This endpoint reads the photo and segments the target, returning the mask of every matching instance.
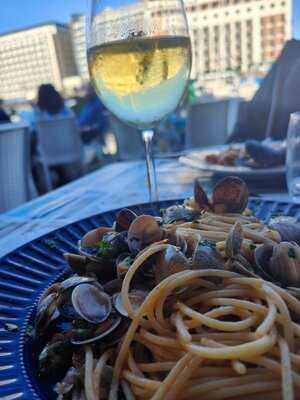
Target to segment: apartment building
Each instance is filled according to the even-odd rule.
[[[69,28],[65,25],[52,22],[42,24],[0,35],[0,98],[7,100],[21,98],[34,99],[38,86],[43,83],[51,83],[59,90],[63,90],[63,80],[68,77],[76,75],[76,69],[71,42],[71,38]]]
[[[74,14],[71,18],[70,28],[75,61],[77,69],[78,74],[83,80],[87,80],[89,77],[87,61],[86,54],[86,33],[85,16],[81,14]]]
[[[231,71],[246,73],[256,68],[266,69],[279,55],[286,40],[292,37],[292,0],[185,0],[186,10],[193,51],[193,59],[192,78],[201,79],[211,74],[224,73]],[[116,32],[124,26],[128,26],[130,18],[139,18],[143,25],[143,12],[150,12],[155,25],[159,20],[162,12],[166,12],[168,16],[166,24],[175,24],[179,18],[176,13],[172,11],[172,4],[178,4],[170,0],[151,0],[142,4],[143,8],[137,8],[130,5],[114,11],[109,9],[99,21],[103,26],[102,35],[106,32]],[[86,53],[84,35],[79,40],[80,32],[84,32],[83,23],[83,17],[79,17],[77,24],[81,23],[81,28],[77,28],[76,34],[73,39],[75,53],[82,54]],[[85,57],[79,56],[78,69],[82,59],[86,65]],[[86,66],[82,75],[86,77]]]
[[[193,50],[193,72],[196,77],[215,71],[223,71],[236,70],[246,73],[254,67],[265,67],[272,63],[279,55],[286,40],[290,39],[292,34],[292,0],[185,0],[186,8]]]

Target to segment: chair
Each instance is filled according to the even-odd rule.
[[[195,103],[190,105],[188,109],[187,122],[187,128],[185,144],[186,149],[198,148],[215,145],[224,144],[228,135],[233,128],[237,115],[240,98],[233,98],[231,99],[227,99],[205,103]]]
[[[0,193],[0,213],[18,206],[27,201],[37,196],[37,194],[31,173],[30,150],[30,138],[29,125],[22,123],[10,123],[6,124],[0,124],[0,180],[1,184]]]
[[[117,142],[117,159],[121,161],[127,161],[139,159],[144,158],[144,147],[141,132],[137,129],[128,125],[127,125],[112,115],[110,115],[109,118],[110,125]]]
[[[79,129],[75,117],[62,117],[58,118],[48,119],[38,121],[36,125],[37,129],[38,155],[37,160],[41,165],[47,191],[53,189],[53,185],[50,172],[49,167],[62,166],[77,169],[76,174],[78,176],[80,175],[82,166],[82,144]]]

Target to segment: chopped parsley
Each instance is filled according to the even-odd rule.
[[[97,255],[105,257],[110,256],[111,249],[111,245],[106,241],[105,240],[101,240],[97,245],[98,250],[98,254]]]

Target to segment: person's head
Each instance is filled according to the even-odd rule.
[[[41,84],[38,90],[38,96],[37,105],[42,111],[46,111],[51,114],[56,114],[60,112],[64,106],[64,104],[63,100],[61,96],[56,90],[53,86],[52,84]]]

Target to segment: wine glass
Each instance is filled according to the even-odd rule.
[[[148,182],[150,201],[158,201],[158,196],[154,164],[152,156],[151,147],[154,126],[177,107],[185,91],[190,74],[191,64],[191,45],[188,30],[187,21],[182,0],[91,0],[91,6],[87,24],[87,50],[89,70],[91,79],[97,93],[106,107],[117,117],[124,122],[141,129],[142,135],[145,145]]]

